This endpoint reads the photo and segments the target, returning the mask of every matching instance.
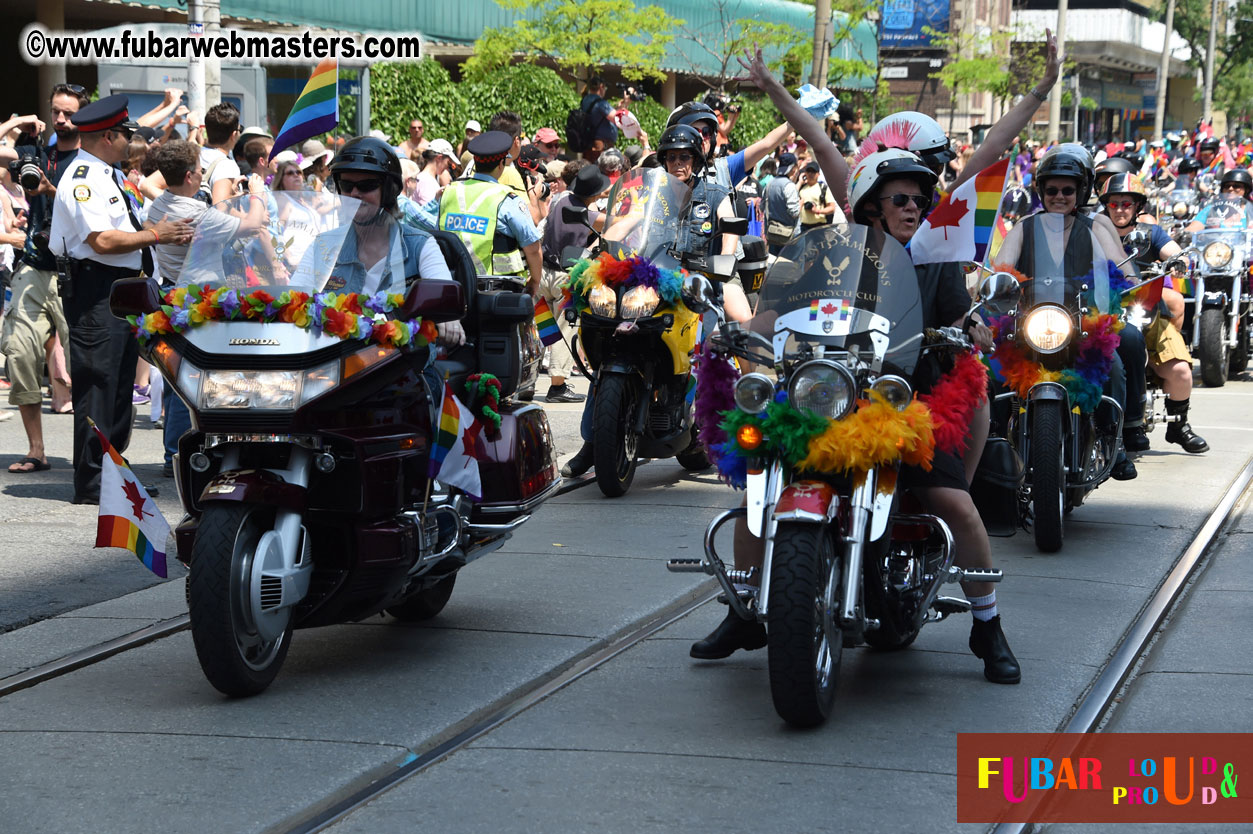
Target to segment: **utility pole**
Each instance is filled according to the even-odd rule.
[[[1214,57],[1216,46],[1216,33],[1218,17],[1218,0],[1211,0],[1211,18],[1205,64],[1205,78],[1203,108],[1203,118],[1209,123],[1213,115]]]
[[[1046,136],[1046,142],[1052,144],[1059,141],[1061,107],[1064,84],[1055,84],[1051,92],[1049,103],[1049,118]],[[1066,33],[1066,19],[1068,8],[1068,0],[1060,0],[1059,4],[1056,36],[1059,56],[1059,61],[1064,58],[1064,53]]]
[[[205,73],[204,60],[196,55],[193,49],[188,59],[188,108],[190,112],[196,112],[201,122],[207,109],[205,105]],[[188,4],[188,13],[189,35],[204,37],[204,18],[201,0],[191,0]]]
[[[831,35],[831,19],[832,15],[831,0],[816,0],[815,9],[814,47],[811,74],[809,81],[814,87],[823,88],[827,86],[827,74]]]
[[[214,55],[205,60],[205,100],[206,110],[213,107],[221,102],[221,59]],[[216,37],[220,32],[220,0],[203,0],[203,9],[206,37]]]
[[[1173,19],[1175,10],[1176,0],[1168,0],[1165,21],[1165,38],[1158,72],[1155,116],[1153,137],[1158,140],[1162,140],[1164,135],[1165,115],[1167,103],[1167,94],[1169,63],[1171,55],[1171,40],[1173,33]]]

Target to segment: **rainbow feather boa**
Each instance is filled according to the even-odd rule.
[[[683,283],[683,274],[677,270],[659,268],[648,259],[638,256],[619,260],[607,253],[603,253],[596,258],[579,260],[569,271],[569,281],[564,285],[577,309],[581,312],[589,309],[588,296],[597,286],[630,289],[640,286],[652,287],[665,303],[674,304],[679,301]]]
[[[1088,335],[1080,343],[1074,366],[1060,371],[1052,371],[1026,357],[1011,335],[1013,318],[1007,315],[992,320],[990,326],[994,333],[995,345],[992,357],[1000,366],[999,375],[1019,397],[1025,398],[1033,385],[1042,382],[1059,382],[1066,388],[1072,401],[1084,413],[1092,413],[1100,404],[1104,385],[1109,379],[1113,358],[1119,343],[1119,333],[1123,326],[1122,321],[1113,315],[1100,314],[1083,318],[1082,328]]]
[[[414,319],[406,321],[386,317],[403,304],[404,296],[379,292],[374,295],[321,293],[311,295],[300,291],[285,291],[276,297],[262,290],[242,294],[231,288],[191,285],[172,290],[166,294],[162,308],[152,313],[128,317],[141,344],[145,344],[156,336],[184,332],[210,321],[250,321],[262,323],[282,322],[345,339],[354,339],[397,347],[412,345],[421,348],[436,339],[434,323]]]

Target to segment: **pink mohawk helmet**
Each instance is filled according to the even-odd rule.
[[[937,172],[949,161],[956,156],[944,131],[934,119],[916,111],[903,111],[881,120],[867,136],[854,161],[854,166],[870,154],[881,150],[894,149],[908,150],[919,156],[928,167]],[[873,143],[874,147],[867,152],[868,143]]]

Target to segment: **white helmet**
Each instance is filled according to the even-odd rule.
[[[862,223],[866,222],[863,205],[871,195],[877,191],[885,179],[903,177],[913,178],[918,183],[924,196],[931,197],[938,178],[915,154],[904,150],[890,149],[869,155],[855,166],[851,175],[849,196],[854,222]]]
[[[911,151],[919,157],[925,165],[938,173],[947,162],[955,158],[956,154],[952,149],[948,136],[933,118],[915,111],[903,111],[883,119],[872,129],[865,139],[875,142],[879,150],[892,148]]]

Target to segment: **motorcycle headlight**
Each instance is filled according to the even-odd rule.
[[[1040,353],[1050,354],[1062,350],[1072,337],[1074,326],[1070,314],[1063,308],[1051,305],[1036,307],[1026,316],[1022,329],[1029,346]]]
[[[660,297],[654,288],[646,286],[637,286],[626,293],[622,299],[621,308],[621,318],[629,320],[634,320],[651,316],[660,303]]]
[[[1174,217],[1180,219],[1186,217],[1188,213],[1188,206],[1186,202],[1178,201],[1173,204],[1171,211]]]
[[[326,392],[338,384],[340,372],[338,361],[327,363],[314,369],[282,371],[265,370],[249,371],[209,370],[204,372],[199,391],[199,407],[204,410],[227,409],[292,410]]]
[[[773,399],[774,391],[774,383],[762,373],[751,373],[743,376],[737,381],[734,390],[734,397],[737,407],[748,414],[758,414],[764,411],[767,404]]]
[[[593,288],[589,296],[589,304],[593,313],[600,316],[612,318],[616,316],[617,310],[617,299],[616,292],[609,287],[602,284]]]
[[[823,360],[815,360],[805,364],[796,370],[789,384],[789,399],[796,408],[810,411],[816,415],[830,419],[840,419],[850,411],[854,402],[855,382],[850,372],[838,364]]]
[[[1220,241],[1214,241],[1207,245],[1203,252],[1203,259],[1209,267],[1215,269],[1224,267],[1231,261],[1233,253],[1232,247],[1227,243]]]
[[[908,406],[912,399],[912,388],[906,380],[898,376],[890,375],[881,377],[871,385],[871,390],[883,396],[885,400],[897,410],[902,411]]]

